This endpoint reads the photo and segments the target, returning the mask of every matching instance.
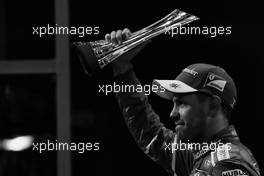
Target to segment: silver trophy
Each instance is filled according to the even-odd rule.
[[[148,40],[163,33],[165,33],[174,28],[187,24],[191,22],[200,19],[197,17],[189,14],[179,10],[175,8],[175,10],[160,20],[140,30],[130,34],[129,36],[122,44],[118,45],[112,43],[105,40],[101,40],[90,42],[74,42],[73,45],[78,56],[85,71],[89,75],[93,75],[102,69],[107,65],[113,61],[126,52],[130,50]]]

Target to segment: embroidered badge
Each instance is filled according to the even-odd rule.
[[[227,81],[222,78],[219,76],[215,74],[211,73],[209,73],[206,79],[204,86],[205,87],[207,86],[212,87],[222,92],[223,92]]]
[[[229,170],[222,172],[222,176],[248,176],[248,174],[239,169],[235,169],[233,170]]]

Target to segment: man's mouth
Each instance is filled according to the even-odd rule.
[[[181,119],[182,120],[177,120],[179,121],[175,122],[175,132],[177,133],[183,129],[185,125],[185,122]]]
[[[179,120],[176,122],[175,123],[176,128],[178,126],[184,126],[185,124],[185,122],[181,119],[182,120]]]

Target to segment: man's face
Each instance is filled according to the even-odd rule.
[[[179,95],[174,96],[173,100],[174,106],[170,116],[174,119],[176,127],[175,128],[176,133],[179,135],[180,139],[184,141],[197,142],[202,141],[203,138],[205,133],[206,127],[206,122],[209,104],[209,102],[207,98],[206,98],[202,101],[199,99],[197,94],[187,94],[183,95]]]

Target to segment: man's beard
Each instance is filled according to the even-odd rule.
[[[204,127],[202,124],[201,126],[194,128],[190,128],[187,126],[180,127],[176,129],[176,133],[179,137],[180,140],[184,142],[202,142],[203,140],[203,135],[204,137],[203,133],[204,134],[202,129],[204,129]]]

